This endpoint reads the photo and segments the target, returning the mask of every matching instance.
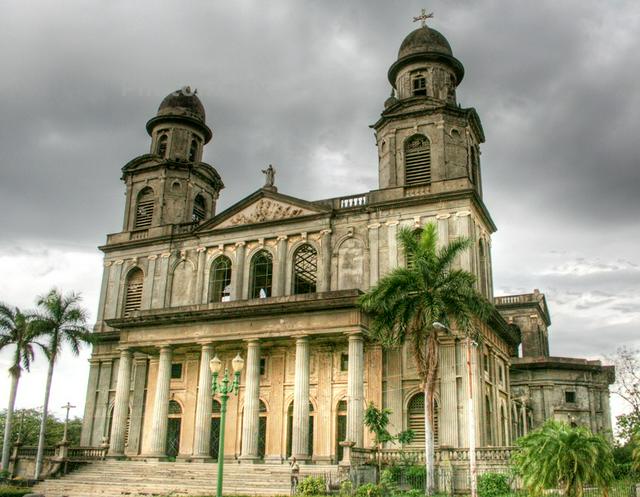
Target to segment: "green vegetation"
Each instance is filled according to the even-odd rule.
[[[0,497],[21,497],[27,494],[32,493],[32,490],[28,488],[24,488],[9,486],[0,485]]]
[[[297,489],[299,494],[306,496],[324,495],[326,492],[326,487],[324,479],[320,477],[307,476],[299,482]]]
[[[614,481],[614,461],[612,451],[608,442],[600,436],[594,435],[585,427],[574,427],[555,421],[548,421],[540,428],[517,440],[518,449],[514,456],[515,469],[522,478],[524,484],[530,495],[538,496],[548,489],[559,489],[568,497],[583,497],[585,485],[594,485],[606,491]]]
[[[487,321],[494,310],[493,306],[475,290],[476,277],[469,272],[451,267],[457,257],[470,247],[471,241],[465,238],[459,238],[438,249],[438,232],[435,224],[429,223],[421,231],[405,227],[399,230],[398,239],[407,260],[407,267],[399,267],[384,277],[359,300],[361,308],[371,316],[371,325],[368,332],[371,339],[385,347],[392,348],[408,342],[421,381],[424,386],[426,427],[425,432],[425,463],[427,470],[426,492],[430,495],[434,493],[434,475],[433,402],[438,365],[438,328],[433,324],[437,322],[450,329],[455,324],[457,330],[467,335],[475,335],[476,320]]]
[[[502,497],[511,494],[511,488],[510,488],[508,475],[499,473],[493,473],[489,472],[483,474],[478,477],[478,484],[477,489],[479,497]]]
[[[35,446],[38,440],[38,436],[41,419],[41,412],[35,409],[19,409],[14,412],[14,420],[10,440],[11,445],[18,441],[18,435],[24,446]],[[49,414],[47,418],[45,430],[45,444],[48,446],[53,446],[60,442],[63,436],[64,422],[53,415]],[[69,420],[68,433],[67,437],[71,445],[79,445],[82,423],[82,418],[75,417]],[[0,440],[4,435],[5,420],[7,413],[5,409],[0,412]]]

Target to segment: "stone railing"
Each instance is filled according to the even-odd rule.
[[[424,449],[383,449],[378,451],[371,449],[351,448],[351,459],[354,464],[380,464],[383,466],[387,465],[406,464],[425,464],[425,454]],[[508,464],[511,458],[513,451],[513,447],[483,447],[476,449],[476,461],[480,464]],[[469,460],[469,448],[437,448],[435,451],[435,457],[436,463],[448,461],[452,463]]]
[[[43,455],[43,464],[41,476],[45,478],[68,472],[70,469],[82,463],[105,459],[107,454],[108,445],[104,445],[99,447],[70,447],[68,443],[62,442],[54,447],[50,446],[44,448]],[[25,479],[32,478],[34,473],[37,450],[37,446],[24,446],[18,443],[14,445],[11,460],[10,471],[13,477],[19,477]]]
[[[339,198],[339,208],[345,208],[358,207],[363,206],[368,204],[368,198],[367,194],[361,194],[359,195],[354,195],[346,197]]]
[[[521,304],[526,303],[537,303],[538,299],[536,298],[535,294],[519,294],[521,295],[516,295],[500,296],[494,297],[494,301],[495,305]]]
[[[15,452],[18,457],[29,458],[35,458],[37,455],[37,446],[21,446],[19,445],[15,447]],[[51,457],[55,456],[57,451],[55,447],[44,447],[43,452],[43,457]]]
[[[67,456],[68,460],[75,461],[84,461],[101,460],[105,459],[107,452],[107,447],[69,447],[67,451]]]

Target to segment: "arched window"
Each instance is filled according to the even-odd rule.
[[[194,162],[196,160],[198,148],[198,143],[196,139],[195,138],[191,140],[189,152],[189,160],[190,162]]]
[[[231,260],[225,256],[220,256],[213,263],[211,271],[210,281],[209,302],[225,302],[230,300],[230,294],[231,290],[230,286],[231,280]]]
[[[133,311],[139,310],[141,306],[143,286],[143,274],[142,270],[138,268],[134,268],[127,274],[126,284],[124,310],[124,317],[128,317]]]
[[[485,421],[485,445],[489,446],[493,445],[493,423],[492,421],[493,417],[493,413],[492,404],[489,396],[485,396],[485,411],[484,415]]]
[[[176,457],[179,453],[180,449],[181,429],[182,407],[178,402],[170,399],[168,407],[168,421],[167,428],[166,451],[166,455],[169,457]]]
[[[211,422],[210,439],[209,454],[212,458],[217,460],[219,452],[220,432],[221,408],[221,404],[217,399],[212,399],[212,407]]]
[[[293,281],[293,294],[304,294],[316,292],[317,274],[317,251],[310,244],[305,244],[296,249],[293,259],[294,270]]]
[[[424,75],[420,74],[416,74],[412,79],[412,96],[426,96],[427,94],[426,83],[426,79]]]
[[[194,200],[193,210],[192,215],[192,222],[199,222],[205,219],[206,215],[206,203],[205,199],[201,194],[197,194]]]
[[[144,187],[139,193],[137,199],[135,217],[135,228],[138,229],[147,228],[152,225],[155,201],[153,190],[149,187]]]
[[[262,298],[271,296],[273,267],[272,256],[267,250],[262,250],[253,256],[251,263],[250,281],[249,298]]]
[[[166,156],[168,140],[168,135],[164,134],[163,134],[158,138],[157,147],[157,154],[164,158]]]
[[[407,419],[408,417],[407,427],[414,432],[414,438],[411,445],[424,447],[426,438],[425,431],[425,397],[423,392],[414,395],[409,401],[407,411]],[[434,398],[433,425],[434,445],[439,446],[439,407],[437,402]]]
[[[423,135],[417,134],[408,139],[405,143],[405,185],[431,184],[431,166],[430,143],[428,138]]]

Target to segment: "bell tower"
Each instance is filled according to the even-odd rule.
[[[212,138],[212,130],[206,125],[204,108],[196,93],[187,86],[166,96],[160,105],[156,116],[147,122],[146,128],[151,138],[150,153],[137,157],[124,166],[122,179],[127,184],[126,203],[123,231],[140,231],[173,224],[198,223],[214,216],[216,204],[220,191],[224,186],[219,174],[211,165],[202,162],[203,148]]]
[[[473,189],[481,196],[481,184],[479,158],[479,144],[485,141],[480,119],[474,109],[463,109],[457,103],[456,90],[464,75],[464,67],[453,55],[451,47],[443,35],[434,29],[424,25],[409,34],[401,44],[397,59],[388,70],[388,78],[392,88],[391,97],[386,100],[380,119],[374,125],[379,156],[379,189],[404,188],[404,195],[437,193]]]

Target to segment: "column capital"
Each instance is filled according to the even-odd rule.
[[[249,338],[243,339],[243,342],[247,343],[248,346],[254,346],[259,345],[260,341],[260,339],[258,338],[252,337],[254,338]]]
[[[367,228],[371,230],[376,229],[377,229],[382,225],[379,223],[372,223],[367,226]]]
[[[168,352],[172,351],[173,347],[171,344],[165,344],[161,345],[156,346],[161,354],[164,352]]]
[[[294,338],[296,342],[309,341],[309,335],[304,333],[299,333],[301,334],[296,334],[292,335],[292,338]]]
[[[133,351],[132,350],[130,347],[126,346],[118,346],[117,349],[120,353],[121,356],[126,355],[124,354],[131,356]]]
[[[466,217],[471,215],[471,212],[469,211],[460,211],[455,214],[456,217]]]
[[[331,234],[332,232],[332,230],[330,229],[324,229],[319,231],[322,236],[326,236]]]
[[[210,341],[197,341],[196,343],[201,346],[202,349],[206,348],[213,349],[214,345],[214,343]]]
[[[153,254],[147,257],[148,260],[152,261],[157,259],[159,255]]]
[[[350,332],[345,332],[345,335],[347,335],[349,340],[352,341],[362,341],[364,338],[363,333],[360,331],[348,331]]]
[[[451,214],[447,213],[440,213],[435,216],[437,220],[442,220],[447,219],[451,217]]]
[[[106,261],[103,263],[104,267],[109,267],[114,263],[111,261]]]
[[[399,224],[399,220],[395,219],[396,220],[389,220],[384,223],[388,226],[397,226]]]
[[[278,242],[282,241],[286,241],[288,239],[288,235],[279,235],[277,236],[277,240]]]
[[[196,252],[201,253],[206,251],[206,247],[202,246],[198,246],[196,249]]]
[[[246,243],[245,241],[238,241],[240,242],[236,242],[235,245],[237,247],[243,247],[247,244]]]

